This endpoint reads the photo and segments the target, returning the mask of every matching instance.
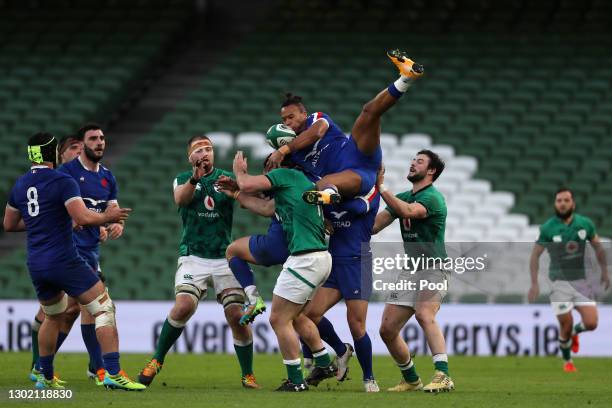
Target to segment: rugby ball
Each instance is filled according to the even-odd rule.
[[[291,142],[296,136],[295,132],[289,127],[283,124],[277,124],[270,127],[266,133],[266,141],[272,148],[277,149],[282,146]]]

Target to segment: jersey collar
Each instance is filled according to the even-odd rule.
[[[412,193],[413,195],[423,191],[431,187],[433,187],[433,183],[430,184],[416,191],[412,191]]]
[[[91,170],[88,168],[87,167],[82,160],[81,156],[79,155],[77,158],[77,159],[83,168],[88,171],[92,171],[92,170]],[[100,164],[98,163],[96,163],[96,167],[93,171],[94,172],[98,173],[100,168]]]

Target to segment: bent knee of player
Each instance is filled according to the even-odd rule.
[[[77,303],[72,303],[71,305],[70,303],[64,314],[64,318],[67,323],[71,325],[77,319],[80,314],[81,310],[80,305]]]
[[[422,310],[420,309],[415,312],[415,317],[418,323],[421,327],[433,324],[437,323],[436,322],[435,317],[435,313],[428,309]]]
[[[360,316],[348,316],[348,323],[351,334],[353,338],[358,339],[365,335],[366,329],[365,319]]]
[[[390,324],[386,322],[383,322],[380,327],[379,329],[379,333],[382,339],[385,343],[388,343],[394,340],[399,334],[399,328],[394,327]]]
[[[595,317],[587,319],[588,320],[583,320],[583,323],[585,330],[590,331],[594,330],[597,328],[598,324],[598,319],[596,315]]]
[[[181,297],[177,297],[177,301],[171,310],[169,315],[173,320],[178,321],[184,321],[190,318],[195,310],[195,306],[190,300],[186,301],[180,301],[179,298]]]

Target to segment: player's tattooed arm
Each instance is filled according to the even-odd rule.
[[[242,151],[237,151],[233,164],[233,171],[236,177],[236,180],[239,188],[242,193],[252,194],[269,190],[273,187],[267,176],[261,175],[253,176],[248,174],[248,166],[246,158],[244,156]]]
[[[273,168],[278,168],[286,155],[310,146],[325,135],[329,127],[327,120],[321,119],[314,123],[311,127],[302,132],[289,143],[282,146],[271,155],[267,162],[266,170],[269,170]]]
[[[539,294],[538,272],[539,270],[539,260],[542,253],[544,252],[545,248],[544,246],[539,244],[535,244],[531,254],[530,261],[530,270],[531,286],[528,293],[528,301],[531,302],[535,301]]]
[[[601,271],[601,284],[606,291],[610,286],[610,281],[608,273],[606,256],[604,248],[598,235],[595,235],[590,241],[595,251],[598,263],[600,267]]]
[[[3,223],[3,227],[6,232],[18,232],[25,231],[26,227],[20,212],[18,210],[7,205],[5,212]]]

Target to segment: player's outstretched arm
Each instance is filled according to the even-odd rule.
[[[20,211],[14,208],[7,205],[5,211],[3,222],[3,227],[6,232],[18,232],[25,231],[26,227],[22,217]]]
[[[545,247],[539,244],[535,244],[531,254],[530,261],[530,268],[531,286],[528,293],[528,301],[531,302],[535,301],[539,294],[538,274],[539,268],[539,259],[541,255],[544,251]]]
[[[128,218],[131,209],[127,208],[121,208],[118,206],[108,206],[105,212],[99,213],[89,210],[85,205],[82,199],[79,197],[69,201],[66,205],[66,209],[73,220],[79,225],[101,225],[109,223],[114,223],[124,221]]]
[[[317,121],[310,127],[301,133],[286,145],[282,146],[271,155],[267,162],[266,170],[269,170],[273,168],[278,168],[286,155],[292,152],[298,151],[312,145],[318,140],[324,136],[329,127],[327,120],[321,119]]]
[[[266,217],[271,217],[275,211],[274,199],[266,199],[241,192],[236,181],[228,176],[222,175],[217,180],[215,184],[222,192],[238,201],[242,208],[245,208],[259,215]]]
[[[606,257],[605,250],[598,235],[595,235],[590,241],[595,251],[598,263],[600,267],[601,271],[601,283],[605,290],[608,290],[610,283],[607,266],[607,262]]]
[[[242,151],[238,151],[235,156],[233,164],[233,171],[236,177],[236,180],[239,188],[242,193],[252,194],[270,190],[272,187],[270,180],[264,175],[252,176],[248,174],[248,167],[246,158],[244,156]]]

